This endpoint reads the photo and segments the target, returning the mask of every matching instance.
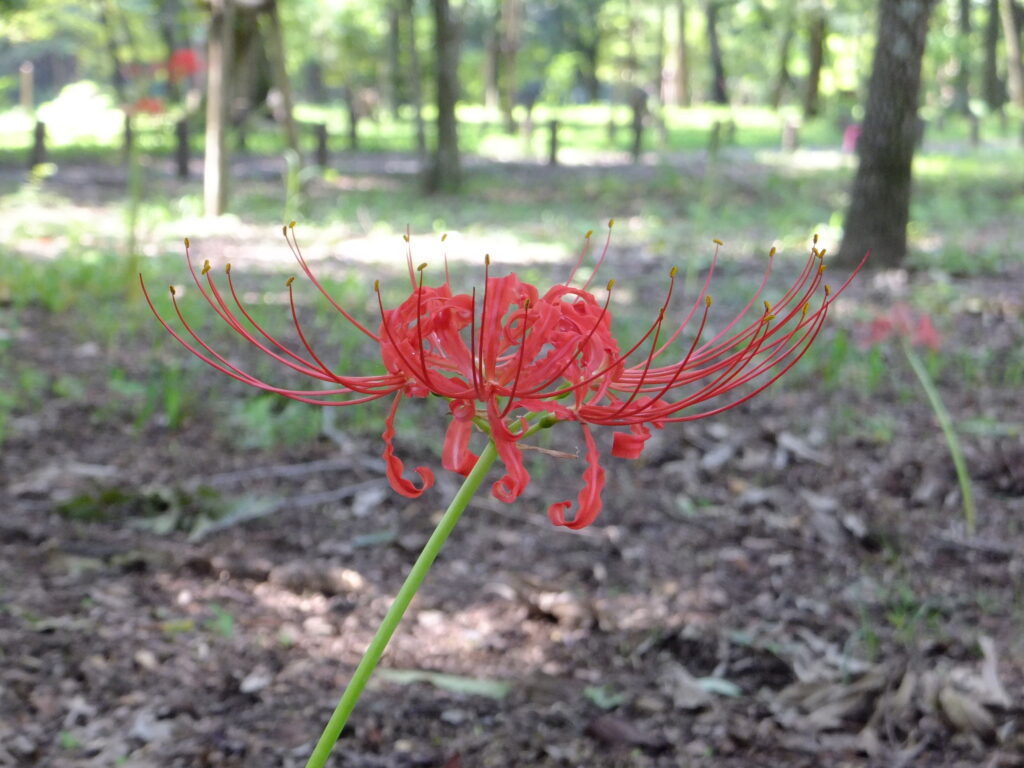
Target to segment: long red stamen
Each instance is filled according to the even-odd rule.
[[[303,271],[318,290],[337,311],[358,329],[376,342],[380,341],[379,337],[358,321],[334,299],[315,276],[309,267],[303,256],[294,231],[295,222],[291,222],[288,226],[283,228],[285,240]]]
[[[600,256],[595,264],[590,276],[583,285],[583,290],[587,290],[590,284],[596,276],[606,257],[610,245],[612,230],[614,223],[614,219],[610,219],[608,223],[608,231],[605,243]]]

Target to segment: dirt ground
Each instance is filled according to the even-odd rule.
[[[980,416],[1012,428],[962,434],[978,508],[978,532],[965,535],[956,480],[943,436],[909,372],[868,394],[846,386],[784,386],[718,418],[659,431],[640,462],[609,460],[604,512],[595,524],[576,535],[550,526],[543,509],[577,488],[582,463],[536,454],[529,491],[510,507],[481,494],[462,520],[384,658],[385,673],[371,685],[336,749],[332,765],[356,768],[838,766],[1024,766],[1024,408],[1019,387],[962,382],[952,366],[940,378],[943,398],[958,421]],[[39,412],[17,418],[0,452],[0,766],[93,767],[302,766],[367,642],[456,484],[440,470],[436,489],[413,503],[393,495],[384,482],[379,441],[321,438],[291,449],[237,450],[205,418],[187,418],[178,430],[95,416],[102,403],[51,397]],[[956,279],[959,311],[944,332],[951,349],[986,345],[996,359],[1024,344],[1020,274]],[[102,350],[76,337],[68,319],[33,309],[20,316],[12,352],[53,375],[68,371],[97,384],[111,364],[132,372],[145,349]],[[219,499],[249,499],[235,511],[253,517],[192,538],[177,523],[200,512],[214,492]],[[398,437],[406,464],[437,464],[437,445]],[[858,301],[887,301],[879,281],[866,276],[853,291]],[[578,433],[567,424],[552,446],[573,452]],[[195,385],[213,397],[219,381],[212,372]],[[441,435],[424,407],[425,435]],[[871,424],[889,425],[883,438],[871,433]]]

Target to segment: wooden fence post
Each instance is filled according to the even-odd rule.
[[[313,128],[316,139],[315,164],[321,167],[327,167],[329,163],[328,138],[328,132],[326,123],[315,123]]]
[[[37,120],[34,127],[33,140],[33,145],[29,156],[28,167],[30,170],[46,161],[46,125],[41,121]]]
[[[551,119],[549,125],[549,142],[548,165],[553,166],[558,164],[557,156],[558,150],[558,135],[559,123],[557,119]]]
[[[189,179],[190,149],[188,123],[187,118],[181,118],[175,124],[176,145],[175,152],[176,173],[178,178],[184,180]]]

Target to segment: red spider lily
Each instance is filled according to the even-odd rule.
[[[868,347],[885,341],[894,336],[905,338],[914,346],[923,346],[937,352],[941,347],[941,338],[929,315],[922,313],[915,313],[908,305],[901,303],[893,306],[885,313],[875,317],[861,340],[861,346]]]
[[[175,50],[169,57],[166,65],[169,79],[173,82],[177,82],[193,75],[202,70],[203,65],[199,57],[195,51],[187,48]]]
[[[508,503],[522,494],[530,479],[522,458],[520,441],[530,427],[571,420],[580,423],[586,447],[585,482],[570,520],[571,500],[556,502],[547,510],[552,523],[578,529],[590,524],[600,511],[604,474],[590,424],[629,428],[613,434],[613,456],[637,459],[654,427],[716,415],[752,398],[788,371],[804,354],[821,329],[831,304],[854,276],[834,292],[823,281],[825,251],[814,248],[795,282],[776,302],[757,305],[769,279],[775,249],[771,251],[762,282],[741,312],[715,333],[707,331],[712,300],[708,292],[718,255],[718,247],[701,289],[679,322],[667,322],[676,283],[676,269],[670,271],[666,295],[653,322],[641,337],[626,347],[613,336],[610,303],[615,281],[608,281],[601,301],[588,289],[593,276],[579,288],[571,285],[587,251],[585,247],[568,279],[542,293],[515,275],[492,277],[487,256],[483,292],[453,293],[447,270],[440,286],[425,285],[425,265],[414,268],[410,251],[406,252],[412,294],[395,308],[385,308],[379,286],[375,285],[381,323],[375,333],[334,300],[311,271],[292,233],[292,224],[283,233],[302,271],[344,318],[380,346],[385,372],[374,376],[344,376],[332,370],[313,349],[300,325],[290,277],[287,284],[298,345],[288,345],[271,336],[243,306],[227,266],[227,292],[218,288],[207,261],[198,275],[186,249],[186,259],[198,290],[222,320],[247,341],[288,368],[327,385],[325,389],[288,389],[270,384],[236,366],[205,342],[186,321],[172,286],[173,307],[185,333],[177,331],[157,312],[160,322],[186,348],[217,370],[255,387],[304,402],[328,406],[355,405],[394,395],[383,435],[388,478],[395,492],[416,498],[434,484],[434,474],[426,467],[415,468],[421,483],[408,479],[393,446],[395,414],[403,398],[436,395],[448,400],[451,416],[442,451],[442,467],[462,475],[469,473],[478,457],[469,449],[474,427],[490,436],[505,466],[505,474],[492,487],[493,496]],[[610,234],[593,272],[603,263],[610,238]]]

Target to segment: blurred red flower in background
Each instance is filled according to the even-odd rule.
[[[167,65],[168,77],[173,82],[177,82],[193,75],[201,71],[203,67],[202,63],[196,52],[191,49],[177,49],[171,55],[168,60]]]
[[[941,338],[929,315],[916,312],[906,304],[900,303],[894,305],[886,312],[875,317],[862,336],[860,342],[862,347],[868,347],[888,340],[893,337],[902,337],[915,346],[921,346],[936,351],[941,348]]]

